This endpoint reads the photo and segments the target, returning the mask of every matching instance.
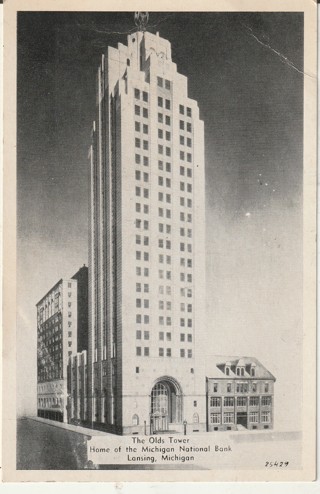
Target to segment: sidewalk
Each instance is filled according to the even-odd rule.
[[[66,423],[56,421],[39,417],[26,416],[24,418],[38,422],[55,427],[73,432],[81,434],[92,437],[97,436],[113,436],[113,434],[93,429],[87,428]]]

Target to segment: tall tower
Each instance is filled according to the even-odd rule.
[[[197,102],[188,98],[187,78],[177,72],[177,65],[171,60],[171,42],[143,30],[140,25],[141,30],[128,36],[127,45],[119,44],[117,48],[109,47],[102,59],[97,78],[97,113],[93,128],[90,155],[91,184],[90,191],[89,289],[88,415],[93,426],[117,433],[153,433],[157,431],[181,431],[186,420],[188,432],[205,430],[206,416],[205,389],[205,207],[204,126],[200,119]]]

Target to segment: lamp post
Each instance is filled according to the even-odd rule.
[[[184,435],[186,435],[187,427],[187,420],[185,420],[183,421],[184,431]]]

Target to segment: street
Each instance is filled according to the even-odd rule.
[[[55,426],[44,424],[28,418],[22,418],[17,420],[17,469],[39,470],[43,469],[52,470],[71,470],[82,469],[86,467],[87,457],[86,441],[90,436],[85,435],[61,429]]]

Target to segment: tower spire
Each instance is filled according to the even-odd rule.
[[[149,13],[147,12],[135,12],[134,15],[134,21],[138,29],[138,31],[145,31],[148,21],[149,17]]]

